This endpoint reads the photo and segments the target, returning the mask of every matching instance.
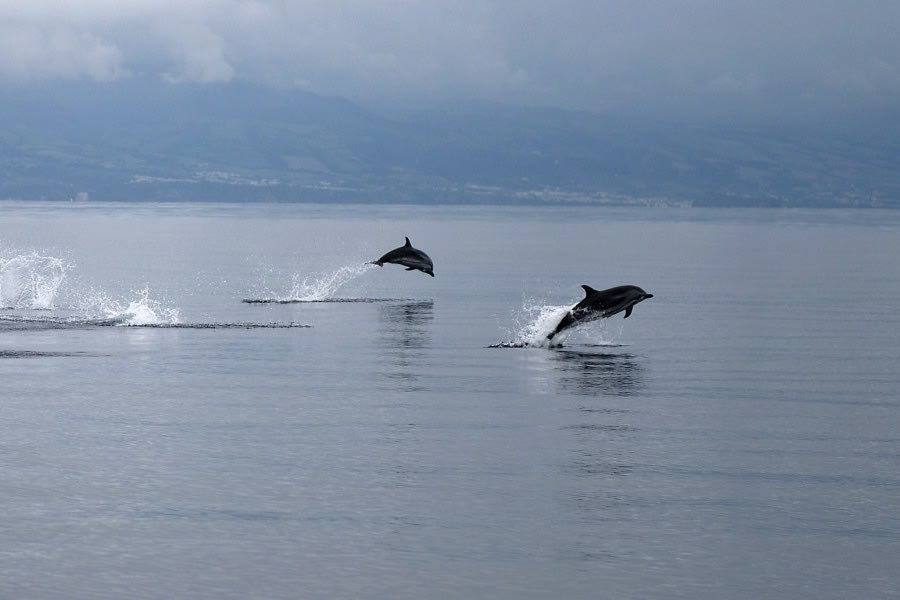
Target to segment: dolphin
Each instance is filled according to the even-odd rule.
[[[581,323],[612,316],[620,312],[625,311],[624,319],[631,315],[634,305],[653,296],[639,287],[631,285],[623,285],[600,291],[594,289],[587,285],[581,285],[585,292],[585,297],[568,311],[553,331],[546,336],[549,341],[556,335],[563,330]]]
[[[426,253],[420,250],[413,248],[408,237],[406,237],[404,246],[391,250],[376,260],[366,263],[381,266],[385,263],[392,263],[405,266],[407,271],[414,270],[419,270],[433,277],[434,277],[432,260]]]

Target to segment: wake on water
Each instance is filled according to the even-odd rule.
[[[133,299],[123,300],[110,298],[104,291],[92,290],[74,294],[68,308],[60,309],[57,305],[66,275],[72,266],[61,259],[32,252],[7,258],[0,256],[0,310],[0,329],[66,328],[115,326],[134,327],[210,329],[283,328],[301,328],[310,326],[296,323],[181,323],[179,310],[151,297],[148,287],[138,291]],[[599,320],[561,333],[551,341],[546,340],[570,307],[525,302],[511,340],[492,344],[491,348],[561,347],[567,339],[589,336],[582,345],[607,347],[620,345],[609,339],[607,320]],[[374,267],[368,263],[358,263],[313,277],[294,275],[292,288],[287,296],[242,300],[246,303],[383,302],[403,299],[361,298],[341,298],[334,295],[341,287]],[[33,315],[30,311],[46,311],[53,314]]]
[[[205,330],[224,329],[283,329],[310,328],[310,325],[293,322],[281,323],[277,322],[263,323],[248,322],[202,323],[177,323],[168,322],[146,323],[134,323],[125,318],[96,319],[48,316],[44,317],[28,317],[0,315],[0,331],[18,331],[60,329],[82,329],[100,327],[117,327],[163,329],[201,329]]]
[[[150,297],[149,288],[136,292],[137,299],[127,300],[115,300],[110,298],[103,292],[94,290],[76,295],[71,306],[64,308],[58,306],[55,294],[41,310],[51,314],[21,314],[22,305],[7,306],[7,309],[20,309],[7,314],[0,314],[0,329],[72,328],[102,326],[126,326],[139,327],[174,326],[179,324],[179,313],[177,309],[165,306],[160,302]]]
[[[0,308],[12,311],[59,311],[59,300],[67,272],[75,266],[56,257],[43,256],[35,252],[14,255],[10,258],[0,257]],[[76,293],[70,301],[73,305],[61,311],[71,313],[68,320],[95,321],[108,321],[112,323],[130,325],[140,325],[178,322],[178,309],[168,308],[150,298],[148,289],[143,289],[135,300],[125,301],[114,301],[101,292]],[[62,317],[22,317],[14,314],[4,316],[5,320],[32,321],[63,321]]]
[[[58,329],[113,326],[126,327],[214,329],[283,328],[304,328],[309,326],[293,322],[285,323],[182,323],[178,309],[152,297],[148,288],[136,291],[130,299],[113,299],[104,291],[92,288],[87,290],[63,290],[67,272],[75,266],[58,258],[32,252],[6,257],[0,256],[0,330]]]

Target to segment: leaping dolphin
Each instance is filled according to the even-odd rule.
[[[561,331],[578,324],[612,316],[624,310],[625,312],[624,318],[629,318],[635,304],[654,296],[639,287],[631,285],[618,286],[606,290],[598,291],[587,285],[580,286],[585,290],[585,297],[568,311],[553,331],[546,336],[549,341]]]
[[[367,263],[381,266],[385,263],[392,263],[405,266],[407,271],[414,270],[419,270],[433,277],[434,277],[432,260],[426,253],[420,250],[413,248],[408,237],[406,237],[404,246],[391,250],[378,259]]]

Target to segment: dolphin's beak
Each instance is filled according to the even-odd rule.
[[[644,299],[648,299],[654,297],[654,295],[650,293],[646,293],[644,297]]]

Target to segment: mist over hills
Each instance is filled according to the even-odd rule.
[[[84,198],[101,201],[185,200],[198,201],[277,201],[674,204],[718,206],[859,206],[900,207],[900,143],[894,125],[880,129],[794,127],[722,123],[685,124],[545,108],[525,108],[496,104],[468,103],[440,109],[375,111],[340,98],[243,84],[170,84],[137,79],[112,83],[61,83],[3,87],[0,96],[0,198],[58,200]]]

